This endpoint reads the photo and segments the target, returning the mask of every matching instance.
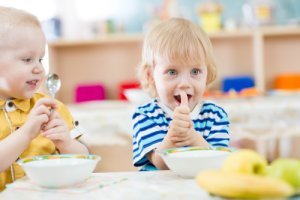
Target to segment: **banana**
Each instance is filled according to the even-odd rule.
[[[277,179],[269,177],[256,175],[252,174],[230,173],[222,171],[211,170],[207,170],[200,173],[196,178],[198,185],[202,188],[208,192],[212,194],[229,198],[275,198],[286,197],[290,196],[294,194],[294,190],[289,184],[284,181]]]

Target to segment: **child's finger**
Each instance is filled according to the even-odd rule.
[[[185,135],[189,130],[189,128],[180,127],[176,125],[173,127],[172,126],[172,130],[176,133],[176,135],[180,136],[178,135]]]
[[[171,138],[170,136],[170,141],[174,143],[177,143],[182,141],[182,139],[178,137],[174,136],[172,136]]]
[[[62,140],[62,138],[63,138],[61,134],[57,133],[52,133],[54,134],[48,134],[43,137],[45,137],[51,140]]]
[[[48,138],[51,137],[53,139],[59,139],[63,134],[61,133],[65,131],[63,127],[56,127],[51,129],[50,129],[43,132],[42,134],[43,136]]]
[[[187,141],[183,141],[179,142],[174,142],[176,147],[180,147],[189,146],[189,143],[191,142]]]
[[[57,110],[54,110],[50,111],[50,120],[56,119],[60,119],[60,114],[59,116],[58,112],[55,111]]]
[[[182,91],[180,93],[181,100],[181,104],[179,105],[184,106],[188,106],[188,98],[186,92]]]
[[[52,120],[49,121],[51,122],[48,122],[44,128],[44,132],[45,131],[49,129],[56,128],[54,127],[62,126],[63,125],[61,121],[62,120],[54,119]]]
[[[189,108],[186,106],[183,107],[182,105],[181,107],[177,107],[174,113],[173,118],[174,119],[186,121],[190,122],[189,121],[191,120],[190,115],[189,117],[190,112]]]
[[[55,100],[46,98],[41,98],[43,99],[38,100],[34,107],[38,107],[42,105],[56,109],[54,108],[56,108],[56,104]]]
[[[40,114],[42,115],[38,116],[39,123],[42,124],[46,123],[49,119],[48,115],[46,114]]]
[[[35,110],[30,113],[34,113],[34,115],[40,115],[45,114],[49,116],[50,113],[48,108],[46,106],[42,105],[36,108],[35,109]]]
[[[186,119],[182,120],[174,119],[174,125],[178,127],[187,128],[191,127],[190,126],[190,120],[189,119],[185,120]]]

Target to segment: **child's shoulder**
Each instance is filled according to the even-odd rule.
[[[227,115],[226,111],[219,105],[215,102],[210,100],[205,100],[203,103],[202,107],[202,111],[208,111],[208,110],[213,112],[218,111],[223,113]]]
[[[203,106],[219,107],[221,107],[217,104],[219,103],[214,102],[216,101],[210,100],[204,100],[203,102]]]
[[[146,114],[146,113],[153,112],[158,109],[160,108],[157,103],[157,100],[154,99],[150,101],[140,105],[136,107],[135,112]]]

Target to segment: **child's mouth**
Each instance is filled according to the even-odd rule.
[[[28,84],[31,86],[36,86],[38,82],[38,80],[34,80],[30,81],[27,81],[27,85]]]
[[[181,104],[181,96],[179,95],[174,95],[174,98],[177,104]],[[188,101],[192,98],[192,95],[188,94],[187,93]]]

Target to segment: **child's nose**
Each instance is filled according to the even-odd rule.
[[[191,87],[190,80],[189,76],[182,76],[179,83],[179,88],[181,89],[185,89]]]
[[[42,73],[43,71],[44,70],[42,65],[41,64],[37,64],[33,69],[33,73],[38,74]]]

